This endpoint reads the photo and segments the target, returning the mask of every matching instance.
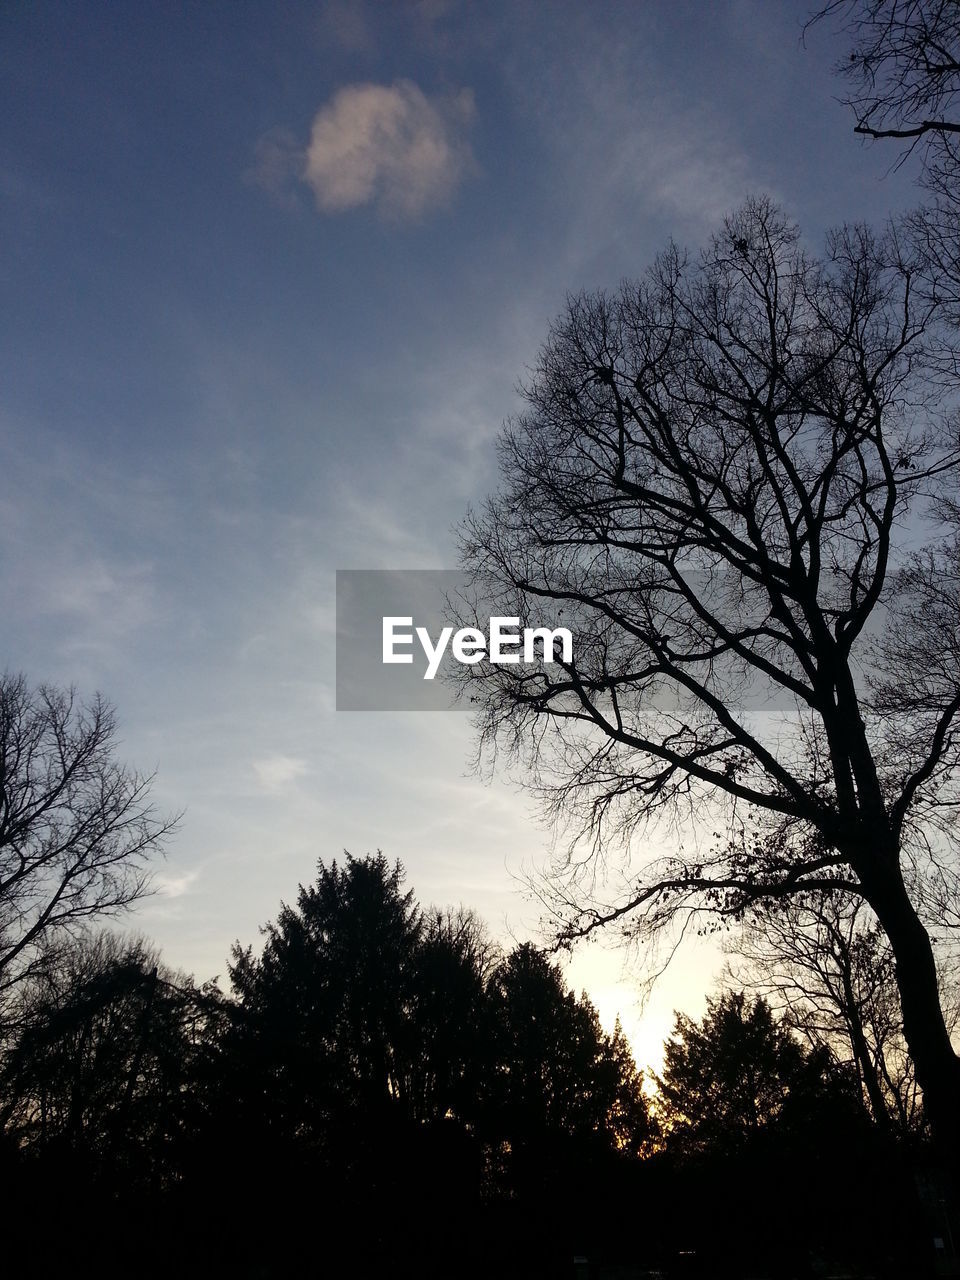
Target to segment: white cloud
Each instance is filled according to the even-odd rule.
[[[390,86],[367,83],[343,87],[315,117],[302,176],[313,190],[319,210],[331,213],[373,203],[385,216],[411,220],[446,203],[475,164],[464,132],[474,116],[473,93],[467,89],[452,97],[428,97],[413,83],[404,79]]]
[[[277,754],[253,761],[253,768],[262,790],[271,793],[278,793],[287,789],[298,779],[309,772],[306,760]]]
[[[193,870],[177,875],[154,875],[153,885],[162,897],[169,898],[179,898],[187,894],[192,886],[199,876],[199,870]]]

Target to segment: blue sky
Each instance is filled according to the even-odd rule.
[[[453,566],[455,524],[495,483],[494,441],[503,418],[517,408],[516,386],[569,292],[637,276],[670,236],[695,248],[747,194],[770,192],[816,244],[835,222],[880,219],[915,200],[909,170],[890,172],[894,154],[856,143],[831,69],[844,47],[825,24],[800,42],[808,4],[763,2],[466,3],[461,0],[253,4],[16,4],[0,11],[0,171],[3,337],[0,372],[0,596],[4,665],[42,680],[101,690],[119,707],[123,758],[157,774],[157,801],[187,814],[158,876],[158,894],[131,921],[201,979],[220,972],[232,939],[248,941],[322,858],[380,849],[403,860],[420,900],[473,905],[502,937],[528,937],[538,917],[516,881],[549,847],[528,800],[506,777],[485,783],[469,774],[470,729],[463,715],[344,713],[333,710],[335,569]],[[619,1008],[643,1058],[652,1056],[677,1004],[697,1013],[718,960],[706,946],[683,953],[641,1017],[622,957],[593,947],[570,967],[571,982],[589,987],[608,1026]]]

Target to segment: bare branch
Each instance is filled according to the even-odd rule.
[[[22,676],[3,675],[0,679],[0,989],[8,989],[26,974],[43,947],[59,932],[73,929],[95,915],[112,915],[126,908],[148,891],[147,862],[176,827],[176,819],[160,819],[148,799],[152,779],[128,770],[114,759],[115,720],[112,709],[99,697],[83,705],[72,691],[28,687]]]

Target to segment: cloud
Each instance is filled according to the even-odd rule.
[[[253,163],[244,175],[244,179],[266,191],[277,203],[286,208],[297,209],[300,204],[294,184],[301,177],[304,161],[304,154],[291,131],[282,127],[269,130],[255,143]]]
[[[321,30],[325,38],[350,53],[370,53],[376,49],[375,27],[365,5],[357,0],[330,0],[321,13]]]
[[[415,219],[430,209],[445,205],[475,164],[464,133],[475,115],[472,91],[464,90],[452,97],[428,97],[413,83],[404,79],[391,85],[357,84],[344,87],[316,115],[305,157],[303,180],[312,188],[319,210],[334,213],[373,203],[384,216],[400,219]]]
[[[308,773],[308,766],[305,760],[277,754],[253,762],[253,768],[262,790],[271,793],[278,793],[287,789],[299,778]]]
[[[200,874],[199,870],[193,870],[177,875],[155,875],[153,881],[154,886],[162,897],[169,898],[180,898],[187,894]]]

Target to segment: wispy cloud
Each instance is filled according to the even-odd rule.
[[[271,130],[257,142],[253,165],[245,176],[285,205],[295,202],[294,182],[298,180],[310,186],[320,212],[334,214],[371,204],[387,219],[416,220],[429,211],[446,206],[465,177],[477,168],[466,133],[476,113],[472,91],[464,88],[458,94],[429,96],[410,80],[400,80],[389,86],[363,82],[343,87],[315,116],[307,149],[301,151],[288,130]]]
[[[146,539],[166,509],[163,497],[137,488],[136,480],[39,429],[28,432],[5,418],[0,463],[7,487],[0,504],[0,542],[5,550],[0,565],[0,596],[17,604],[6,612],[8,649],[18,644],[30,654],[30,671],[41,669],[46,678],[57,678],[58,656],[70,671],[68,682],[101,681],[96,669],[115,669],[156,625],[164,607],[164,589],[157,571],[157,546]]]
[[[680,76],[657,56],[666,36],[652,5],[638,22],[638,39],[611,42],[608,31],[592,21],[587,7],[569,20],[563,43],[557,48],[532,52],[511,40],[504,73],[521,118],[536,123],[550,159],[545,171],[558,193],[556,205],[564,220],[563,232],[551,241],[550,281],[563,280],[568,287],[615,285],[627,262],[632,275],[673,235],[682,243],[696,243],[715,229],[719,220],[754,190],[776,190],[762,161],[746,146],[744,123],[707,84]]]
[[[254,149],[253,163],[244,175],[246,181],[261,188],[275,201],[282,206],[291,209],[298,209],[301,203],[296,188],[304,166],[304,153],[291,129],[280,127],[268,131],[257,140]]]
[[[308,774],[309,768],[305,759],[276,754],[253,761],[253,769],[262,790],[271,793],[279,793],[286,790],[301,777]]]
[[[200,874],[199,870],[191,870],[178,875],[155,875],[153,881],[154,886],[160,895],[165,898],[179,898],[184,896],[188,893]]]
[[[320,13],[320,29],[326,42],[332,42],[340,48],[350,53],[371,53],[376,49],[377,39],[376,24],[364,3],[360,3],[356,0],[329,0]]]

